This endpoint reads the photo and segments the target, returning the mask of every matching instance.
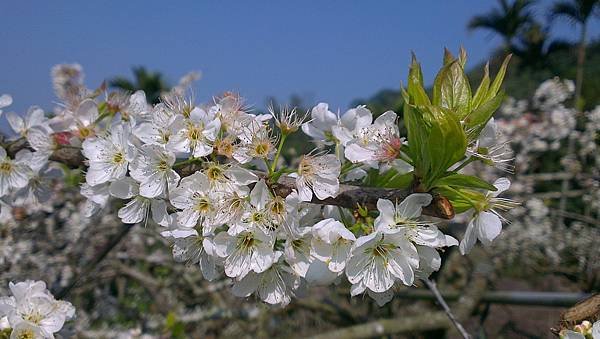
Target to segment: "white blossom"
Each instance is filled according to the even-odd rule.
[[[399,157],[404,140],[400,137],[396,121],[397,115],[392,111],[387,111],[374,120],[372,125],[362,128],[356,133],[356,137],[347,143],[344,153],[346,158],[354,163],[366,163],[377,169],[379,162],[391,162],[395,160]]]
[[[409,286],[413,284],[415,276],[415,271],[419,266],[419,255],[416,248],[406,237],[405,232],[385,233],[378,230],[370,234],[357,239],[352,249],[351,256],[346,265],[346,274],[349,280],[353,285],[351,293],[353,296],[362,293],[367,289],[376,293],[386,292],[393,286],[396,280],[400,280],[404,284]]]
[[[328,104],[324,103],[320,103],[311,109],[311,118],[309,121],[302,124],[302,131],[316,141],[329,145],[334,143],[334,136],[332,131],[332,127],[337,125],[338,120],[336,115],[333,112],[329,111]]]
[[[5,115],[12,129],[17,133],[24,137],[26,137],[30,129],[33,127],[39,126],[44,128],[49,129],[48,121],[43,110],[36,106],[32,106],[28,111],[24,118],[20,116],[13,112],[9,112]]]
[[[0,318],[6,316],[15,336],[19,335],[29,337],[54,338],[53,334],[59,331],[63,326],[65,321],[70,319],[74,316],[75,310],[70,303],[63,301],[56,301],[47,289],[45,283],[41,281],[36,282],[28,280],[23,282],[14,283],[10,282],[9,287],[12,293],[12,297],[6,297],[0,298]]]
[[[26,186],[32,173],[31,169],[23,159],[15,160],[11,159],[7,154],[4,148],[0,147],[0,197],[8,194],[12,190],[21,188]]]
[[[353,244],[356,239],[353,233],[348,230],[341,222],[333,219],[326,219],[319,222],[312,227],[312,232],[313,236],[311,244],[311,253],[315,258],[327,263],[328,269],[336,273],[342,272],[345,268],[348,257]]]
[[[508,199],[502,198],[498,198],[498,195],[507,190],[510,186],[510,181],[505,178],[499,178],[493,183],[497,191],[488,193],[486,197],[486,202],[485,206],[482,210],[475,213],[473,218],[468,225],[464,237],[461,241],[459,247],[462,254],[469,253],[478,239],[485,245],[489,245],[500,233],[502,229],[502,221],[505,220],[498,211],[507,210],[516,206],[516,203]]]
[[[175,155],[162,147],[157,145],[146,144],[141,147],[137,156],[130,166],[130,175],[140,183],[140,195],[149,198],[153,198],[161,195],[173,190],[178,184],[180,177],[172,168],[175,162]]]
[[[82,153],[89,161],[89,167],[86,176],[86,182],[92,186],[122,178],[126,175],[129,163],[134,160],[136,153],[136,149],[130,142],[130,129],[128,125],[122,124],[114,124],[110,129],[107,135],[86,139],[82,146]]]
[[[250,272],[261,273],[265,271],[275,262],[277,258],[273,250],[274,239],[258,228],[250,228],[233,235],[226,232],[220,232],[214,237],[215,251],[218,256],[225,258],[224,263],[225,273],[228,277],[240,279],[244,277]]]
[[[330,197],[335,197],[339,190],[339,177],[341,170],[341,164],[335,155],[318,155],[314,156],[308,155],[303,155],[300,161],[298,169],[298,175],[296,179],[296,185],[300,199],[303,201],[311,201],[313,191],[318,199],[323,200]]]

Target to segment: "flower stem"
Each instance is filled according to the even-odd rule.
[[[464,168],[465,167],[469,164],[477,160],[477,158],[473,157],[471,157],[467,159],[457,167],[454,171],[457,172]]]
[[[272,162],[270,168],[267,164],[267,166],[269,169],[269,174],[275,172],[277,163],[279,158],[284,144],[287,137],[287,134],[283,133],[279,142],[278,148],[274,158]]]
[[[173,166],[173,168],[176,168],[184,166],[190,164],[194,163],[200,160],[200,158],[196,158],[192,157],[191,158],[178,162],[176,162]]]

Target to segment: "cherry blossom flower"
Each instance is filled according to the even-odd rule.
[[[182,179],[178,187],[174,189],[170,192],[170,200],[172,205],[180,210],[177,214],[177,221],[182,227],[193,228],[199,223],[202,227],[204,235],[210,234],[219,223],[216,218],[218,210],[216,192],[211,191],[210,185],[207,176],[201,172],[197,172],[192,175]]]
[[[194,230],[194,234],[181,238],[175,237],[172,251],[174,259],[179,262],[185,262],[188,264],[198,264],[202,272],[204,278],[211,281],[218,277],[218,271],[216,261],[217,257],[215,251],[213,241],[210,237],[204,237],[200,235]]]
[[[272,158],[275,153],[276,138],[272,137],[267,129],[262,126],[252,122],[249,127],[245,128],[243,133],[237,136],[241,139],[241,142],[236,145],[232,155],[235,160],[242,164],[245,164],[255,159],[267,160]]]
[[[346,265],[346,274],[350,282],[354,285],[352,295],[360,294],[367,288],[373,292],[380,293],[389,290],[397,279],[409,286],[413,284],[415,275],[414,271],[419,267],[419,256],[416,248],[407,238],[404,232],[386,233],[377,231],[357,239],[352,249],[351,256]]]
[[[424,193],[416,193],[410,195],[400,203],[395,205],[391,201],[384,199],[378,199],[377,206],[380,215],[374,220],[374,225],[377,230],[388,233],[392,233],[398,231],[403,231],[408,238],[416,244],[432,247],[440,247],[458,245],[458,241],[452,237],[444,234],[434,225],[426,222],[422,222],[417,219],[421,216],[422,208],[430,204],[432,200],[431,195]]]
[[[151,113],[150,121],[138,123],[132,133],[144,143],[155,145],[160,145],[166,147],[172,135],[176,134],[183,124],[184,116],[176,114],[165,106],[164,104],[160,103],[154,107]]]
[[[328,145],[332,145],[335,141],[332,129],[333,126],[337,125],[338,119],[336,115],[328,109],[328,104],[324,103],[320,103],[311,109],[311,119],[303,124],[302,127],[303,132],[318,142]]]
[[[502,229],[502,222],[507,220],[498,212],[508,210],[517,206],[518,204],[510,199],[498,198],[498,195],[510,188],[510,181],[505,178],[499,178],[493,183],[497,191],[487,193],[486,202],[481,209],[475,212],[473,219],[471,219],[467,227],[464,237],[461,241],[459,246],[460,250],[463,255],[469,253],[478,239],[485,245],[489,245],[500,233]]]
[[[332,127],[332,135],[338,140],[342,146],[346,146],[348,142],[355,138],[359,132],[371,125],[373,120],[372,113],[363,104],[347,111],[339,118],[338,122],[339,123]]]
[[[132,199],[120,209],[118,211],[118,216],[124,224],[132,224],[144,222],[148,217],[151,210],[153,219],[158,225],[167,226],[165,223],[166,217],[166,206],[164,200],[158,199],[150,199],[140,194],[140,184],[130,177],[125,177],[110,183],[109,190],[110,195],[120,199]]]
[[[168,139],[167,147],[175,152],[190,153],[194,157],[202,157],[211,154],[213,150],[213,144],[220,129],[220,120],[214,116],[195,106],[189,113],[189,117],[183,120],[178,120],[179,125],[172,125],[177,132]]]
[[[228,277],[240,279],[244,277],[250,272],[261,273],[265,271],[275,262],[277,258],[273,251],[274,239],[258,228],[250,228],[233,235],[226,232],[220,232],[214,237],[215,253],[219,256],[226,259],[223,261],[225,273]]]
[[[353,244],[356,239],[353,233],[348,230],[341,222],[330,218],[320,221],[312,227],[312,231],[313,237],[311,243],[312,246],[311,253],[315,258],[327,263],[328,269],[335,273],[342,272],[346,266],[346,262]]]
[[[107,135],[99,136],[94,138],[86,139],[82,146],[82,153],[89,161],[89,168],[86,175],[86,180],[89,185],[96,185],[122,178],[126,175],[129,163],[134,160],[136,153],[136,149],[130,142],[130,129],[128,125],[120,124],[114,124],[110,129]]]
[[[300,283],[298,278],[287,266],[277,263],[283,254],[279,250],[272,254],[274,264],[270,266],[267,270],[261,273],[257,273],[252,271],[236,282],[232,289],[232,293],[239,297],[247,297],[256,292],[259,297],[265,302],[272,305],[276,305],[285,306],[290,303],[293,290],[297,288]]]
[[[71,132],[73,136],[70,144],[79,146],[82,140],[92,137],[101,131],[101,128],[97,124],[100,117],[98,110],[97,103],[92,99],[84,99],[77,107],[74,113],[66,109],[63,114],[50,119],[49,123],[53,131],[61,132],[66,131]]]
[[[372,125],[363,128],[357,132],[357,137],[348,142],[345,149],[345,157],[353,163],[357,163],[361,162],[369,164],[376,169],[379,162],[391,162],[395,160],[399,157],[404,140],[400,137],[396,121],[397,115],[392,111],[387,111],[377,118]]]
[[[146,144],[140,148],[137,156],[130,166],[130,173],[131,177],[140,182],[140,195],[149,198],[153,198],[161,195],[173,190],[178,184],[180,177],[172,168],[175,161],[175,155],[171,152],[158,145]]]
[[[27,280],[29,281],[14,283],[10,282],[9,287],[12,293],[12,297],[6,297],[0,298],[0,317],[7,316],[9,324],[13,329],[12,337],[20,338],[23,337],[54,338],[53,334],[59,331],[63,326],[66,320],[70,319],[74,316],[75,310],[73,306],[69,303],[64,301],[57,301],[46,288],[45,282]]]
[[[28,111],[24,118],[20,116],[13,112],[9,112],[5,115],[12,129],[17,133],[24,137],[26,137],[30,129],[33,127],[39,126],[44,128],[49,129],[48,121],[43,110],[36,106],[32,106]]]
[[[312,236],[311,227],[305,227],[298,230],[297,234],[291,235],[287,237],[284,247],[284,257],[286,261],[298,276],[305,277],[313,258],[311,254],[311,242]]]
[[[282,134],[287,135],[296,132],[304,122],[306,119],[308,114],[299,114],[296,108],[290,109],[286,107],[280,109],[279,114],[275,113],[275,110],[273,106],[269,106],[268,109],[269,112],[275,121],[275,125],[278,127]]]
[[[104,208],[108,202],[110,197],[109,188],[109,182],[93,186],[86,183],[81,184],[80,192],[83,196],[87,198],[83,210],[84,210],[83,214],[87,217],[90,217],[94,215]]]
[[[32,174],[31,169],[24,160],[19,157],[19,160],[9,158],[4,148],[0,147],[0,197],[6,195],[12,190],[21,188],[27,185]]]
[[[303,155],[300,161],[298,169],[298,175],[296,179],[296,186],[301,201],[311,201],[313,191],[318,199],[323,200],[330,197],[335,197],[339,190],[339,182],[338,178],[341,171],[341,164],[335,155]]]

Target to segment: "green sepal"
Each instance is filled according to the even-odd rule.
[[[451,173],[437,180],[432,186],[442,186],[463,187],[469,188],[482,189],[490,191],[496,191],[497,189],[495,186],[475,176],[462,174],[458,173]]]

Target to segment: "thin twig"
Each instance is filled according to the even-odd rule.
[[[90,262],[85,264],[84,270],[77,274],[76,273],[71,283],[55,294],[57,299],[62,299],[67,296],[70,291],[79,284],[82,279],[90,274],[103,259],[109,254],[111,250],[119,244],[123,238],[127,235],[134,225],[123,224],[121,228],[117,234],[113,235],[100,251],[94,257]]]
[[[469,339],[470,336],[456,318],[442,296],[437,287],[435,282],[426,278],[427,279],[421,279],[432,292],[436,298],[437,302],[441,305],[446,314],[451,321],[459,332],[460,332],[464,339]]]

